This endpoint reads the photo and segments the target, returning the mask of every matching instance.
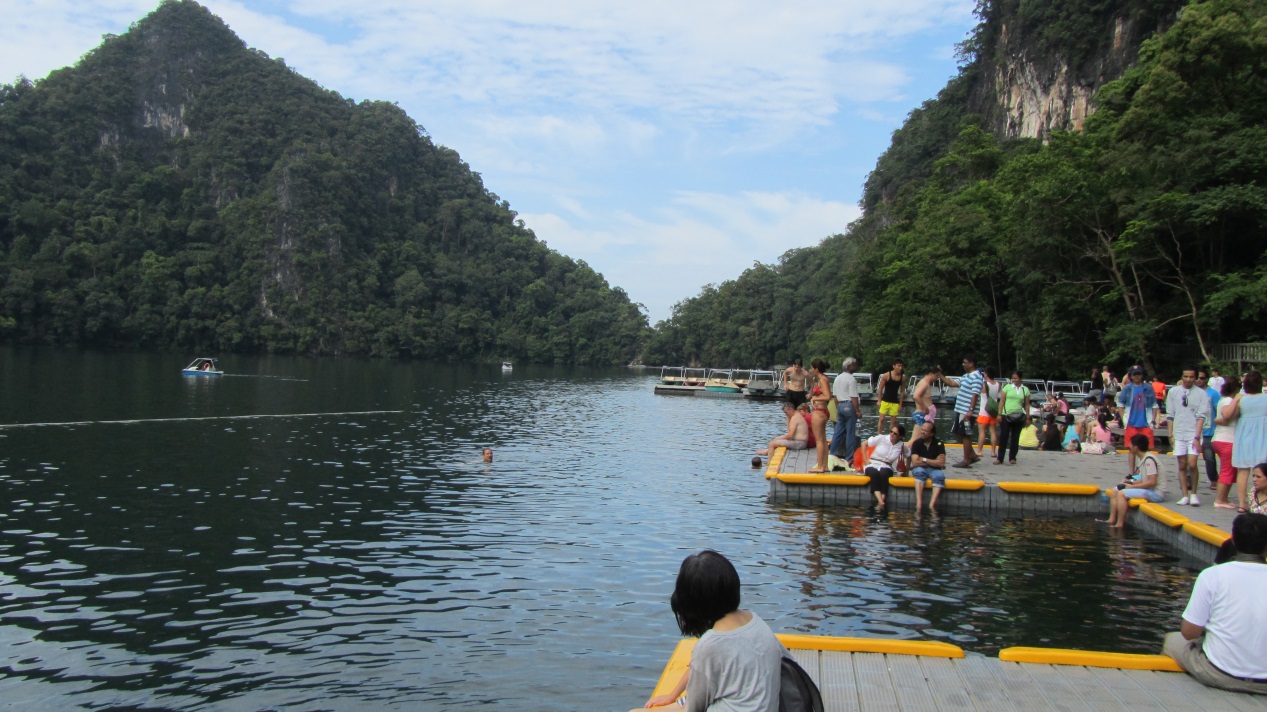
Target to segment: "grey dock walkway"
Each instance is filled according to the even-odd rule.
[[[983,712],[1042,711],[1077,712],[1102,712],[1107,709],[1138,709],[1152,712],[1204,710],[1208,712],[1236,712],[1267,711],[1267,697],[1227,692],[1202,686],[1183,673],[1009,662],[974,654],[958,659],[891,654],[803,650],[792,650],[793,655],[820,687],[827,712],[882,711],[907,712],[977,710]]]

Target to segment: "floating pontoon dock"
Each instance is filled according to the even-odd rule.
[[[1094,455],[1022,450],[1017,465],[994,465],[988,457],[967,469],[950,467],[961,458],[960,446],[947,443],[946,489],[939,499],[938,510],[947,514],[977,512],[1011,516],[1107,516],[1109,506],[1104,493],[1121,481],[1128,471],[1128,454]],[[1169,502],[1154,504],[1134,499],[1127,525],[1168,543],[1181,553],[1203,562],[1211,562],[1219,545],[1228,538],[1235,510],[1213,508],[1214,493],[1210,491],[1202,468],[1198,493],[1203,501],[1200,507],[1177,506],[1179,495],[1173,456],[1156,454],[1165,474]],[[816,456],[813,450],[790,451],[779,447],[769,459],[766,471],[772,500],[816,506],[870,506],[871,500],[865,476],[856,473],[808,474]],[[909,477],[890,478],[889,509],[914,509],[914,480]],[[925,490],[925,504],[932,492]]]
[[[820,687],[827,712],[905,711],[910,712],[966,710],[1009,712],[1014,711],[1102,712],[1109,709],[1136,709],[1151,712],[1246,712],[1267,709],[1267,696],[1233,693],[1205,687],[1180,671],[1172,659],[1161,655],[1118,654],[1033,648],[1005,648],[997,658],[965,653],[958,646],[938,641],[899,641],[883,639],[841,638],[800,635],[779,635],[781,641]],[[667,665],[653,694],[667,693],[686,669],[696,639],[682,640]]]
[[[1036,648],[1004,648],[997,658],[968,653],[946,642],[782,635],[778,636],[819,686],[828,712],[884,710],[921,712],[939,710],[1101,712],[1107,709],[1135,709],[1152,711],[1267,712],[1267,697],[1206,688],[1187,675],[1167,656]],[[939,512],[995,512],[1005,516],[1106,515],[1105,489],[1116,485],[1127,472],[1127,454],[1087,455],[1022,450],[1017,465],[994,465],[986,459],[968,469],[947,468],[947,486],[939,500]],[[1177,506],[1175,491],[1169,491],[1171,502],[1155,504],[1133,499],[1128,525],[1167,542],[1196,561],[1211,562],[1218,546],[1228,538],[1234,510],[1215,509],[1202,472],[1199,495],[1207,500],[1199,507]],[[766,469],[771,500],[817,506],[868,506],[870,497],[866,477],[854,473],[808,474],[816,456],[813,450],[793,451],[777,448]],[[695,639],[680,641],[653,694],[667,693],[686,670]],[[914,504],[913,479],[894,476],[888,499],[890,509],[912,509]],[[959,460],[960,447],[948,443],[947,465]],[[1158,455],[1163,467],[1170,466],[1168,485],[1174,484],[1173,462],[1164,461],[1170,455]]]

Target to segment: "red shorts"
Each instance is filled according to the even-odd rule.
[[[1143,435],[1147,437],[1149,450],[1155,449],[1154,438],[1154,433],[1151,427],[1126,427],[1124,435],[1124,443],[1127,448],[1130,447],[1132,437],[1137,434]]]

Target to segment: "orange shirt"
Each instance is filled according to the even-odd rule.
[[[1166,393],[1166,385],[1163,381],[1156,379],[1150,383],[1154,391],[1159,402],[1164,401]]]

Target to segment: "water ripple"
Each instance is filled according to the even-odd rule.
[[[1177,617],[1193,574],[1150,539],[1110,536],[1089,523],[867,516],[864,512],[771,504],[763,478],[748,467],[751,449],[781,429],[773,403],[654,397],[647,379],[622,372],[524,371],[505,379],[469,367],[284,360],[297,380],[241,378],[151,397],[187,410],[157,416],[404,409],[407,413],[324,418],[147,423],[28,429],[6,438],[0,468],[0,631],[7,703],[29,707],[282,708],[609,708],[641,701],[677,637],[667,600],[680,559],[689,551],[712,546],[733,557],[745,582],[744,601],[779,629],[833,635],[944,639],[987,653],[1007,644],[1153,651]],[[96,411],[64,414],[74,420],[147,417],[147,413],[110,413],[120,395]],[[479,461],[484,446],[495,449],[494,464]],[[577,686],[574,671],[582,668],[589,684]]]

